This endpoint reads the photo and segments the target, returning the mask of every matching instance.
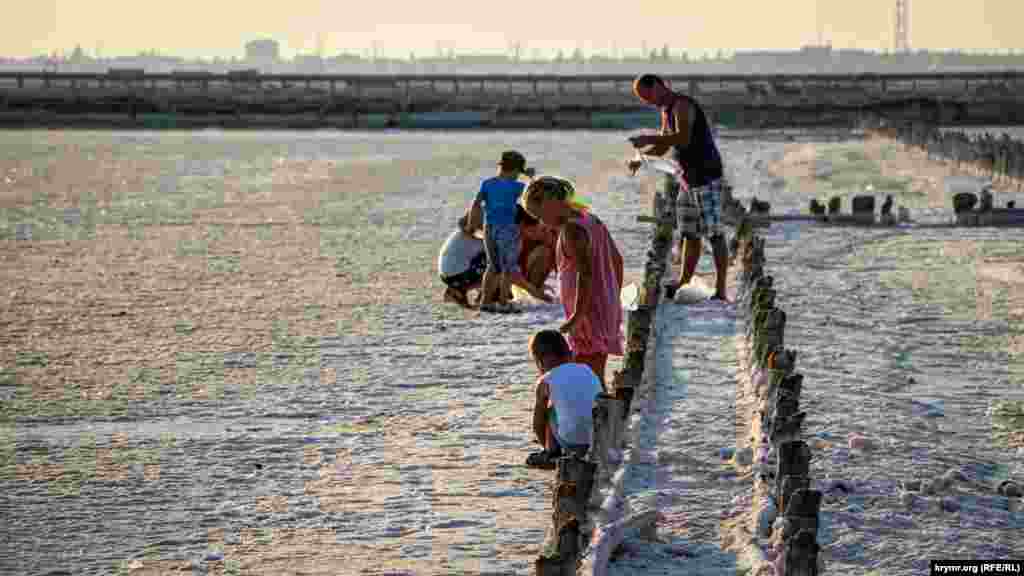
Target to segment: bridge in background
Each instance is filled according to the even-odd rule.
[[[594,118],[609,114],[635,114],[648,124],[652,113],[631,94],[632,76],[592,75],[267,75],[249,69],[220,74],[186,71],[153,75],[137,69],[112,69],[105,74],[28,72],[0,72],[0,125],[34,125],[92,118],[98,122],[160,117],[174,119],[181,125],[215,124],[244,126],[264,120],[286,119],[286,125],[316,127],[369,127],[375,121],[384,126],[405,126],[417,118],[444,118],[480,126],[567,127],[596,127]],[[889,74],[711,75],[665,76],[675,88],[696,96],[718,123],[746,127],[854,125],[867,115],[895,121],[912,120],[952,124],[1024,124],[1023,71],[985,72]]]

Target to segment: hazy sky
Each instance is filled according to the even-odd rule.
[[[22,57],[57,51],[70,52],[78,43],[92,56],[98,48],[103,56],[128,55],[151,49],[185,57],[242,56],[245,41],[268,36],[280,41],[283,57],[316,51],[318,34],[322,34],[325,55],[343,51],[363,53],[377,43],[379,54],[406,57],[411,50],[420,55],[436,54],[438,40],[459,52],[505,52],[513,41],[522,41],[526,56],[535,49],[572,51],[578,46],[586,52],[639,51],[646,39],[648,49],[668,44],[673,51],[687,50],[695,54],[717,50],[792,49],[818,41],[819,22],[825,37],[835,48],[892,49],[896,0],[702,0],[634,0],[623,2],[592,0],[528,0],[489,2],[478,0],[401,0],[397,2],[339,0],[175,0],[161,3],[136,0],[35,0],[27,2],[12,1],[4,10],[5,27],[0,37],[0,55]],[[1024,0],[910,0],[910,46],[929,49],[1005,50],[1023,48]]]

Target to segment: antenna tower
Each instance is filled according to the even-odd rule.
[[[894,41],[894,48],[897,53],[905,53],[909,51],[908,28],[909,21],[908,8],[909,0],[896,0],[895,36]]]

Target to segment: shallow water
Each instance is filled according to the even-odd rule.
[[[549,474],[520,466],[532,444],[529,423],[534,372],[524,350],[530,334],[562,320],[558,305],[531,304],[521,316],[479,317],[440,303],[436,251],[503,149],[517,148],[542,172],[571,177],[619,242],[627,261],[627,280],[640,282],[649,229],[634,218],[649,211],[654,178],[625,176],[626,134],[574,132],[456,133],[202,133],[0,132],[0,235],[5,286],[0,389],[0,490],[5,496],[5,536],[0,543],[0,571],[11,573],[157,571],[185,566],[199,574],[228,569],[274,574],[303,569],[313,573],[522,573],[530,570],[549,521]],[[891,432],[930,469],[944,465],[947,454],[1006,467],[1007,451],[988,443],[985,409],[992,398],[1020,392],[1019,356],[1006,355],[1021,289],[989,280],[965,257],[978,251],[994,259],[1019,257],[1017,231],[874,231],[785,224],[767,232],[769,265],[779,278],[782,307],[793,314],[786,342],[799,351],[815,431],[888,430],[897,422],[917,422],[915,398],[941,408],[945,425],[941,454],[897,426]],[[729,326],[712,315],[691,318],[675,337],[694,346],[674,352],[673,379],[658,415],[660,441],[674,448],[672,458],[702,462],[682,479],[651,473],[679,509],[718,514],[734,493],[728,484],[707,485],[718,447],[732,431]],[[802,183],[763,172],[785,144],[724,139],[722,146],[740,200],[755,195],[783,208],[800,209],[809,197]],[[881,181],[867,162],[837,151],[831,161],[850,182]],[[103,382],[137,383],[144,393],[122,397],[103,388]],[[700,520],[692,537],[710,544],[714,523]],[[833,460],[834,475],[849,461]]]

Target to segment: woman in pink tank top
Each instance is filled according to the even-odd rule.
[[[588,364],[605,385],[604,373],[608,355],[622,356],[623,352],[623,339],[621,330],[622,312],[619,296],[623,279],[623,258],[605,225],[594,215],[571,201],[575,189],[568,181],[552,177],[543,177],[532,181],[524,195],[525,210],[547,224],[559,230],[557,249],[557,268],[559,275],[561,300],[567,319],[559,331],[566,333],[577,362]]]

